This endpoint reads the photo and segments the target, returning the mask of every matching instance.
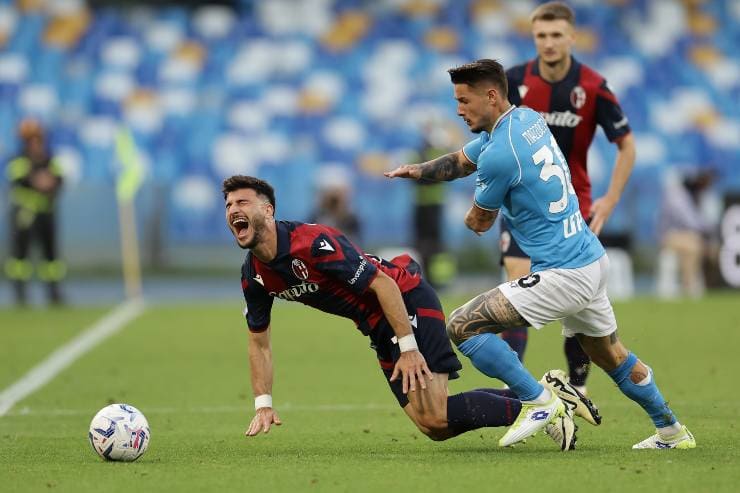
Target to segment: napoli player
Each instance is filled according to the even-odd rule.
[[[571,50],[575,41],[574,14],[570,7],[560,2],[548,2],[537,7],[531,16],[533,38],[538,55],[535,59],[509,69],[506,73],[509,89],[508,99],[514,105],[525,106],[541,113],[567,161],[583,218],[588,220],[591,230],[598,236],[620,197],[635,162],[635,145],[628,122],[616,98],[601,75],[572,57]],[[592,202],[591,187],[587,169],[587,153],[597,126],[602,128],[607,138],[617,146],[617,154],[607,194]],[[500,246],[503,262],[509,281],[526,276],[530,273],[531,262],[509,231],[508,223],[505,217],[501,224]],[[590,361],[575,337],[565,337],[564,348],[569,370],[570,383],[584,394]],[[523,360],[528,334],[526,326],[503,331],[501,335]],[[587,417],[592,424],[598,424],[595,420]]]
[[[273,368],[270,341],[271,308],[275,298],[300,302],[323,311],[351,319],[362,334],[370,338],[382,370],[399,404],[420,430],[433,440],[444,440],[467,431],[483,427],[506,426],[514,422],[522,408],[520,401],[498,395],[494,389],[482,389],[448,396],[448,378],[457,378],[461,365],[446,334],[445,317],[436,294],[420,276],[418,265],[406,254],[390,262],[365,254],[339,231],[324,225],[274,220],[275,194],[269,184],[257,178],[237,175],[225,180],[223,186],[227,223],[240,247],[248,250],[242,269],[242,286],[247,305],[246,318],[249,329],[249,356],[256,413],[245,434],[252,436],[282,423],[272,405]],[[572,449],[575,442],[575,426],[570,416],[562,416],[548,424],[547,430],[562,450]]]
[[[516,421],[499,442],[503,447],[521,441],[542,428],[542,422],[562,412],[562,406],[549,389],[538,382],[525,370],[514,351],[496,334],[510,327],[532,325],[539,329],[549,322],[561,320],[565,335],[575,336],[595,363],[607,372],[625,395],[639,404],[648,413],[656,428],[656,433],[632,448],[694,448],[696,444],[688,429],[679,423],[658,389],[651,369],[625,348],[617,336],[617,323],[606,293],[608,259],[599,240],[585,224],[564,156],[541,115],[530,109],[514,107],[507,99],[507,81],[502,67],[497,61],[484,59],[449,70],[460,115],[472,131],[482,134],[461,150],[421,164],[404,165],[385,174],[389,177],[421,178],[435,180],[451,180],[478,172],[474,202],[465,217],[465,225],[478,235],[490,229],[500,211],[511,227],[511,233],[532,260],[532,274],[515,281],[506,282],[476,297],[452,313],[447,325],[448,334],[462,352],[485,374],[503,380],[522,401],[522,409]]]

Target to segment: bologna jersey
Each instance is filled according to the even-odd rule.
[[[490,134],[482,132],[479,138],[472,141],[462,149],[466,157],[477,166],[475,205],[486,210],[500,210],[510,226],[511,234],[531,260],[533,272],[554,268],[578,268],[592,263],[605,253],[599,241],[586,225],[579,210],[578,199],[572,186],[568,167],[555,139],[540,114],[530,109],[512,107],[499,118]]]
[[[263,263],[249,251],[242,267],[242,287],[247,306],[246,317],[249,329],[254,332],[265,331],[269,325],[271,310],[274,298],[300,302],[325,312],[348,318],[354,321],[360,331],[366,335],[383,319],[383,313],[376,295],[368,289],[380,269],[396,282],[401,292],[406,293],[419,285],[421,279],[418,273],[412,273],[405,269],[404,259],[411,261],[410,257],[399,257],[398,263],[393,263],[365,254],[339,231],[324,225],[282,221],[277,221],[277,254],[271,262]]]
[[[591,207],[591,185],[587,170],[587,152],[593,138],[597,124],[602,127],[609,141],[615,142],[631,132],[628,122],[615,96],[611,91],[605,79],[595,71],[571,58],[570,70],[562,80],[552,83],[545,80],[539,75],[538,59],[513,67],[506,72],[509,90],[509,99],[511,103],[521,107],[525,106],[539,112],[543,116],[562,151],[570,168],[573,184],[579,199],[582,215],[587,218]]]

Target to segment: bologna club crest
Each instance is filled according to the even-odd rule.
[[[309,275],[308,269],[303,261],[299,259],[293,259],[291,264],[292,270],[294,274],[298,279],[303,280],[307,280]]]
[[[577,85],[572,90],[570,94],[570,101],[572,105],[575,109],[579,109],[583,107],[586,101],[586,92],[581,86]]]

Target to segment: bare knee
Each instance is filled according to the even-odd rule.
[[[448,428],[447,420],[439,417],[427,415],[422,415],[417,418],[415,423],[419,429],[423,433],[429,438],[434,441],[442,441],[452,437],[453,435]]]

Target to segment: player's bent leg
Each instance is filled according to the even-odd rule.
[[[409,403],[404,407],[404,411],[419,429],[423,433],[431,439],[436,441],[448,439],[456,435],[448,427],[447,412],[448,386],[448,375],[444,373],[434,373],[433,380],[427,382],[427,389],[407,393]]]
[[[650,417],[656,428],[656,434],[637,444],[632,448],[694,448],[697,444],[687,428],[679,423],[657,386],[651,369],[625,348],[614,331],[607,337],[592,337],[579,334],[578,339],[595,364],[604,369],[626,396],[640,405]]]
[[[448,336],[471,361],[475,367],[488,376],[502,380],[512,389],[521,400],[528,401],[537,399],[545,388],[528,373],[507,343],[495,335],[505,328],[520,326],[527,323],[497,287],[474,298],[464,305],[453,311],[449,318],[447,325]]]
[[[502,380],[518,395],[522,402],[522,408],[515,422],[498,443],[502,446],[508,446],[523,440],[541,430],[554,420],[566,415],[565,406],[557,395],[546,389],[524,368],[518,358],[505,341],[495,335],[505,328],[526,325],[527,322],[506,297],[498,287],[478,296],[453,312],[450,317],[447,327],[448,334],[463,354],[469,357],[474,366],[488,376]]]

